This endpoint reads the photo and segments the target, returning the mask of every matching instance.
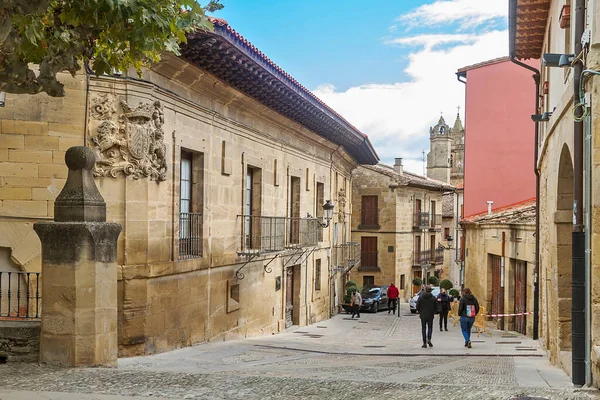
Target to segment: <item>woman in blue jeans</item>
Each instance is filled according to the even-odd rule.
[[[471,340],[470,342],[471,329],[475,321],[475,317],[479,312],[479,305],[477,300],[472,294],[470,288],[466,288],[462,290],[463,295],[460,301],[458,311],[460,318],[461,331],[465,340],[465,347],[471,348]]]

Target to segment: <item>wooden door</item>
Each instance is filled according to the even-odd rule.
[[[285,286],[286,294],[285,317],[285,327],[288,328],[292,326],[294,318],[293,312],[294,308],[293,299],[294,292],[293,285],[293,268],[289,267],[286,271],[286,288]]]
[[[414,271],[413,272],[413,279],[416,278],[422,278],[422,271],[420,270],[416,270]],[[421,286],[413,285],[413,295],[419,292],[420,289],[421,291]]]
[[[431,235],[430,240],[430,264],[434,264],[435,262],[436,241],[436,235]]]
[[[361,237],[361,267],[377,267],[377,254],[378,256],[377,245],[378,247],[377,237]]]
[[[526,261],[517,260],[515,266],[515,291],[514,295],[515,303],[515,308],[514,312],[517,313],[526,312],[526,276],[527,278],[526,269]],[[526,334],[526,315],[515,316],[514,330],[524,335]]]
[[[496,255],[490,255],[490,258],[492,270],[492,289],[491,310],[491,314],[504,314],[504,289],[501,283],[501,257]],[[504,325],[504,318],[497,318],[498,324],[498,329],[503,329]]]
[[[421,205],[421,201],[420,199],[416,199],[415,201],[414,220],[413,226],[420,226],[420,221]]]

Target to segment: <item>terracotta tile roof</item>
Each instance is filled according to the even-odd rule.
[[[368,137],[323,102],[277,65],[245,38],[228,25],[225,19],[210,18],[215,28],[214,32],[199,30],[188,34],[188,42],[182,46],[182,58],[217,77],[230,86],[253,98],[268,107],[327,139],[342,146],[359,164],[376,164],[379,158]]]
[[[401,175],[394,171],[393,167],[382,163],[375,165],[363,165],[363,167],[388,176],[392,178],[401,185],[406,186],[437,190],[445,192],[450,191],[454,191],[455,187],[447,183],[405,171]]]
[[[549,12],[550,4],[550,0],[510,0],[509,13],[509,20],[510,54],[519,59],[538,59],[541,55]]]
[[[485,61],[467,66],[458,69],[457,73],[466,72],[466,71],[482,67],[499,63],[509,61],[509,57],[507,56],[503,56],[505,57],[501,57]]]
[[[519,203],[494,210],[490,215],[486,212],[470,216],[465,218],[461,222],[469,224],[488,224],[492,223],[501,224],[535,224],[535,211],[536,199],[530,199]]]

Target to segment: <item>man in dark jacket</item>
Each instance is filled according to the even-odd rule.
[[[444,325],[445,331],[448,331],[447,326],[447,319],[449,311],[451,307],[452,298],[446,292],[445,288],[442,288],[437,298],[438,304],[440,306],[440,310],[439,323],[440,331],[442,331],[442,325]]]
[[[418,298],[416,305],[416,309],[420,316],[422,328],[422,333],[423,343],[422,348],[432,347],[433,347],[431,340],[432,336],[432,331],[433,321],[435,313],[437,300],[433,295],[431,286],[427,285],[425,288],[425,292]]]
[[[397,287],[393,284],[393,281],[387,291],[388,301],[388,314],[391,312],[395,313],[396,306],[398,301],[399,291]]]

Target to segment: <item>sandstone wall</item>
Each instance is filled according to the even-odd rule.
[[[428,211],[432,200],[436,202],[436,212],[441,215],[442,199],[442,192],[401,185],[390,189],[390,184],[395,183],[388,175],[363,167],[358,167],[353,173],[353,186],[354,190],[352,235],[353,241],[360,242],[362,237],[378,237],[378,265],[381,271],[362,271],[360,268],[352,271],[351,278],[362,284],[363,276],[368,275],[375,276],[375,284],[388,285],[393,282],[398,286],[400,293],[400,299],[408,300],[413,294],[413,288],[412,281],[415,271],[422,271],[421,267],[413,266],[413,255],[415,248],[415,236],[421,236],[421,250],[429,249],[431,236],[435,235],[435,245],[442,242],[443,230],[413,231],[413,224],[415,208],[415,200],[420,199],[423,205],[421,210]],[[365,195],[377,195],[379,199],[379,229],[360,228],[361,212],[361,197]],[[404,274],[404,286],[401,285],[401,278]],[[440,267],[430,268],[430,274],[435,269]]]
[[[7,96],[7,106],[0,109],[0,233],[0,246],[11,248],[13,259],[25,270],[39,270],[39,243],[31,227],[32,220],[52,218],[53,201],[65,182],[64,151],[70,146],[83,143],[87,128],[86,145],[98,150],[93,141],[103,121],[118,124],[127,110],[145,104],[151,107],[158,100],[164,113],[164,140],[167,169],[166,180],[159,182],[143,177],[117,175],[96,178],[97,185],[107,204],[107,220],[120,223],[123,227],[118,243],[118,265],[119,339],[121,356],[155,353],[208,340],[221,340],[279,332],[285,328],[285,302],[287,290],[293,292],[295,324],[304,325],[327,318],[337,308],[329,294],[336,281],[341,285],[341,275],[330,270],[329,249],[336,231],[338,243],[350,240],[351,192],[351,171],[356,164],[340,147],[274,112],[179,59],[169,56],[153,70],[144,72],[144,81],[128,78],[90,78],[87,93],[85,76],[65,77],[67,96],[58,100],[45,96]],[[323,230],[323,239],[316,247],[284,252],[278,256],[265,254],[250,260],[237,254],[241,246],[245,172],[248,167],[259,169],[261,216],[289,216],[290,177],[300,178],[300,217],[315,216],[321,207],[316,198],[316,183],[323,183],[325,200],[331,199],[336,206],[334,217],[329,228]],[[195,211],[202,213],[202,257],[183,260],[179,257],[179,220],[180,166],[182,149],[194,153],[194,179]],[[293,271],[293,287],[288,287],[285,277]],[[315,276],[315,263],[321,259],[320,277]],[[320,290],[315,285],[315,278],[321,280]],[[244,279],[235,278],[239,269]]]
[[[526,261],[526,311],[533,312],[533,290],[535,259],[535,224],[484,224],[480,225],[472,224],[465,224],[466,231],[465,281],[464,286],[470,288],[472,292],[479,301],[480,306],[485,307],[486,313],[490,314],[492,310],[492,267],[489,255],[502,256],[502,236],[504,232],[504,274],[503,278],[504,304],[504,309],[502,313],[515,313],[515,264],[517,260]],[[527,336],[532,336],[533,315],[527,315],[526,320],[526,332]],[[503,330],[514,330],[514,317],[505,317]],[[497,324],[499,320],[495,318],[491,320]]]

